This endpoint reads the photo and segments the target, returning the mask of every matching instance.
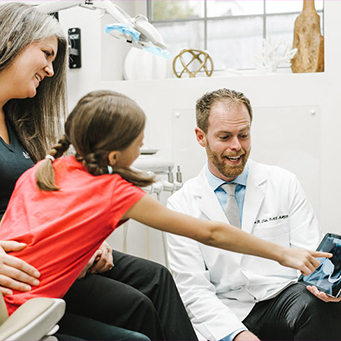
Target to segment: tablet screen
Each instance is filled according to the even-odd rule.
[[[332,296],[336,297],[340,297],[341,283],[341,236],[329,233],[327,233],[321,242],[317,249],[317,250],[322,251],[329,252],[333,254],[333,258],[317,258],[320,262],[320,264],[313,273],[307,276],[300,275],[299,281],[302,281],[309,285],[315,286],[320,290]]]

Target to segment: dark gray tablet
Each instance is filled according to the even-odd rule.
[[[338,297],[341,295],[341,236],[331,233],[327,233],[316,250],[321,251],[329,252],[333,254],[333,258],[317,258],[321,263],[314,272],[307,276],[300,275],[299,281],[304,283],[308,285],[315,286],[320,290],[326,293],[331,296]]]

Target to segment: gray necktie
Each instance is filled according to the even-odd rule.
[[[224,189],[223,190],[228,194],[227,202],[224,210],[230,224],[237,227],[240,227],[240,220],[238,206],[235,196],[235,192],[236,186],[238,184],[232,183],[226,183],[220,186]]]

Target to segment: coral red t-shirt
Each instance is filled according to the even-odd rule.
[[[12,295],[3,296],[10,314],[19,306],[29,299],[36,297],[47,297],[60,298],[65,294],[89,260],[102,243],[121,222],[122,216],[138,201],[142,198],[145,192],[123,179],[118,174],[95,176],[89,174],[81,164],[72,156],[58,159],[52,163],[55,173],[56,184],[61,190],[52,192],[40,191],[36,184],[35,173],[39,164],[28,170],[19,178],[9,203],[3,223],[0,229],[0,240],[13,240],[26,243],[26,247],[21,252],[12,252],[11,255],[21,258],[39,270],[41,274],[40,279],[40,285],[25,293],[14,291]]]

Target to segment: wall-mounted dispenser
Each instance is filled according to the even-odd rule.
[[[69,45],[70,43],[69,50],[69,68],[74,69],[81,68],[81,32],[80,28],[69,28],[68,31]]]

